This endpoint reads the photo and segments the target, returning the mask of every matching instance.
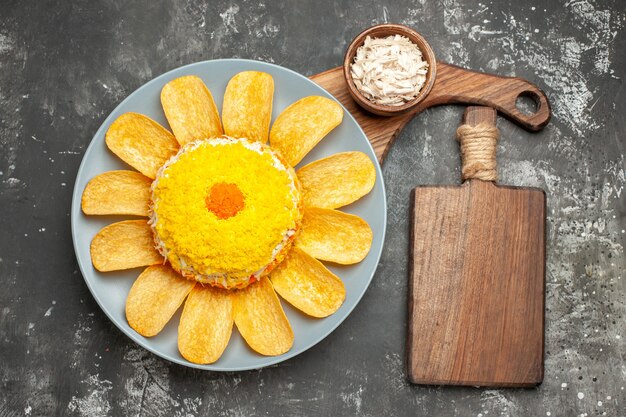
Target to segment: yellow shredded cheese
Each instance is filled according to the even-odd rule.
[[[250,276],[260,275],[284,250],[299,226],[302,215],[299,203],[300,195],[295,174],[292,168],[285,166],[266,145],[227,138],[222,138],[189,143],[163,167],[153,185],[153,207],[152,224],[157,240],[161,244],[168,259],[175,269],[197,275],[203,283],[214,279],[223,286],[228,287],[246,285]],[[244,196],[244,207],[232,217],[220,218],[206,207],[206,198],[212,187],[217,183],[235,184]]]

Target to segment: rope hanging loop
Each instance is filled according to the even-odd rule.
[[[473,179],[477,179],[485,181],[497,181],[497,175],[496,150],[499,137],[499,131],[496,126],[484,123],[481,123],[476,126],[472,126],[467,124],[461,125],[457,130],[456,137],[460,143],[460,147],[462,163],[462,180]]]

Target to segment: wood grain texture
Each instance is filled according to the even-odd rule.
[[[442,62],[437,62],[437,72],[435,81],[431,91],[419,104],[407,113],[394,117],[377,116],[363,110],[351,97],[345,80],[342,67],[337,67],[311,77],[311,79],[327,90],[344,105],[361,126],[372,144],[378,158],[382,162],[401,129],[417,114],[429,107],[446,104],[478,104],[495,108],[503,115],[527,130],[534,131],[540,130],[549,122],[551,114],[549,102],[544,92],[535,85],[523,79],[511,77],[504,77],[472,71]],[[537,112],[532,115],[527,115],[519,111],[516,106],[516,100],[521,95],[528,95],[534,98],[537,103]]]
[[[543,376],[545,246],[545,222],[546,204],[545,193],[538,189],[498,186],[491,182],[469,180],[461,186],[425,186],[414,189],[412,198],[413,212],[411,235],[407,361],[409,380],[414,383],[516,387],[532,386],[541,383]],[[493,111],[467,117],[473,124],[493,119]]]

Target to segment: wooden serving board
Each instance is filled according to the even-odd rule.
[[[407,348],[407,365],[409,378],[412,383],[517,387],[534,386],[543,380],[545,229],[546,198],[542,190],[501,186],[478,180],[470,180],[461,186],[419,187],[413,191],[413,221],[411,231],[411,270],[409,286],[409,318]],[[436,77],[432,90],[412,112],[392,117],[376,116],[361,109],[349,94],[342,68],[335,68],[310,77],[337,98],[355,118],[371,142],[378,159],[382,163],[397,135],[416,114],[429,107],[446,104],[476,104],[491,107],[513,122],[530,131],[539,131],[549,122],[551,114],[549,102],[544,92],[526,80],[474,72],[438,61]],[[537,104],[536,113],[527,115],[515,106],[520,95],[531,96]],[[495,124],[496,112],[489,109],[470,116],[468,122],[477,123],[483,118]]]
[[[425,186],[414,189],[409,292],[409,316],[407,350],[409,380],[415,383],[513,387],[538,385],[543,378],[545,247],[546,196],[542,190],[522,187],[504,187],[476,179],[470,179],[461,186]],[[471,107],[466,110],[466,123],[474,126],[482,122],[496,123],[493,109]]]
[[[377,116],[362,110],[349,94],[341,66],[310,77],[314,81],[324,88],[340,101],[355,118],[362,128],[370,141],[381,164],[399,132],[415,115],[429,107],[447,104],[473,104],[491,107],[515,123],[530,131],[539,131],[549,122],[551,114],[549,102],[544,92],[531,82],[515,77],[505,77],[472,71],[438,61],[436,77],[432,90],[418,106],[408,113],[394,117]],[[517,97],[526,95],[533,98],[537,105],[536,113],[530,115],[521,112],[516,106]]]

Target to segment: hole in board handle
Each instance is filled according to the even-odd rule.
[[[528,116],[531,116],[536,114],[539,108],[540,103],[538,95],[534,92],[530,91],[523,91],[517,96],[515,104],[516,108],[522,113]]]

